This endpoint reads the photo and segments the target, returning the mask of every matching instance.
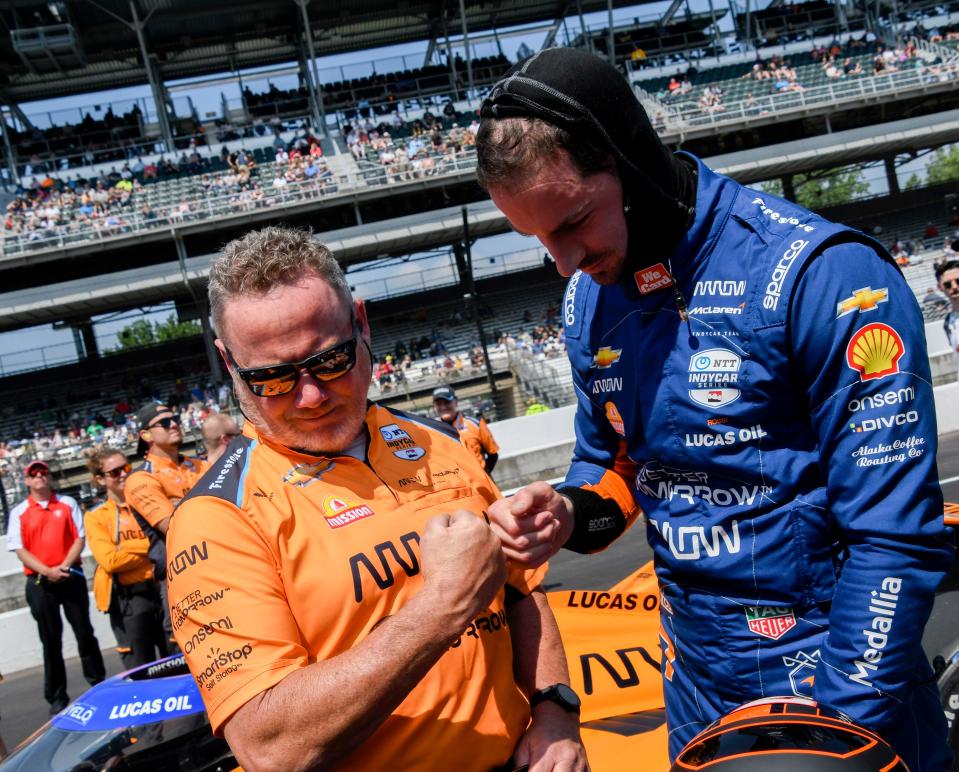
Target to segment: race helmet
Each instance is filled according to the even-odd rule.
[[[758,772],[773,769],[782,772],[908,772],[908,768],[891,746],[873,732],[858,725],[841,713],[806,699],[791,697],[759,699],[739,707],[713,723],[693,739],[679,754],[670,772],[707,769],[711,772]]]

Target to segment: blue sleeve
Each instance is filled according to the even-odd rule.
[[[789,314],[794,376],[807,396],[813,431],[818,438],[821,473],[826,484],[829,510],[845,558],[832,604],[827,634],[815,680],[814,696],[868,726],[880,728],[893,718],[921,653],[921,637],[932,607],[935,591],[953,559],[953,545],[943,522],[943,502],[936,465],[937,436],[935,406],[922,317],[917,301],[897,268],[863,244],[849,243],[831,247],[813,261],[796,287]]]

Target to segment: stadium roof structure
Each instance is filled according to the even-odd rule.
[[[12,103],[149,83],[136,26],[141,25],[145,47],[163,82],[301,60],[304,27],[300,4],[305,1],[316,55],[321,56],[421,40],[441,41],[447,33],[458,38],[463,27],[457,0],[163,0],[5,0],[0,11],[0,42],[0,100]],[[565,0],[465,0],[466,24],[471,35],[532,23],[557,22],[570,13],[606,10],[607,0],[581,0],[576,5]],[[638,3],[624,0],[611,0],[614,7],[627,7]]]
[[[184,266],[172,262],[0,294],[0,332],[67,319],[78,319],[109,312],[160,303],[175,298],[189,299],[187,284],[203,293],[212,254],[185,258]],[[705,162],[712,168],[746,184],[787,174],[813,171],[830,166],[861,162],[959,141],[959,110],[929,115],[708,158]],[[345,266],[387,254],[411,253],[453,243],[462,237],[461,207],[453,207],[326,232],[318,235]],[[489,200],[467,205],[471,238],[507,232],[511,226]]]

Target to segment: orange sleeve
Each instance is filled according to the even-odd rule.
[[[169,517],[173,514],[174,507],[159,481],[152,475],[143,471],[130,474],[125,487],[125,495],[127,503],[152,526]]]
[[[598,483],[582,485],[583,489],[594,491],[605,498],[615,501],[626,519],[628,529],[642,512],[636,503],[631,488],[631,482],[635,477],[637,470],[637,464],[627,457],[625,441],[621,439],[613,469],[605,472]]]
[[[113,529],[108,520],[108,512],[103,510],[94,510],[87,513],[84,518],[86,540],[98,565],[111,574],[124,572],[135,568],[152,567],[152,563],[145,557],[149,543],[146,538],[124,542],[123,548],[119,549],[113,539]],[[129,548],[131,542],[143,542],[143,553],[132,552]]]
[[[480,443],[488,454],[498,454],[500,449],[488,427],[487,422],[482,417],[479,422],[479,429]]]
[[[169,604],[175,636],[202,695],[214,733],[222,737],[222,727],[229,717],[256,695],[274,686],[290,673],[308,665],[308,654],[285,596],[276,554],[247,516],[230,502],[203,495],[183,501],[167,535]]]

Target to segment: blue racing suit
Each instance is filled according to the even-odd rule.
[[[890,740],[914,772],[948,767],[944,717],[921,639],[937,586],[953,559],[937,476],[934,401],[921,312],[910,289],[885,251],[868,238],[773,196],[756,193],[698,163],[696,218],[669,260],[602,287],[580,272],[571,277],[564,300],[564,327],[578,400],[575,456],[564,485],[591,489],[616,502],[627,523],[644,512],[662,594],[663,671],[672,757],[707,724],[746,701],[767,696],[804,695],[837,708]],[[594,524],[614,538],[623,529],[601,518]]]

